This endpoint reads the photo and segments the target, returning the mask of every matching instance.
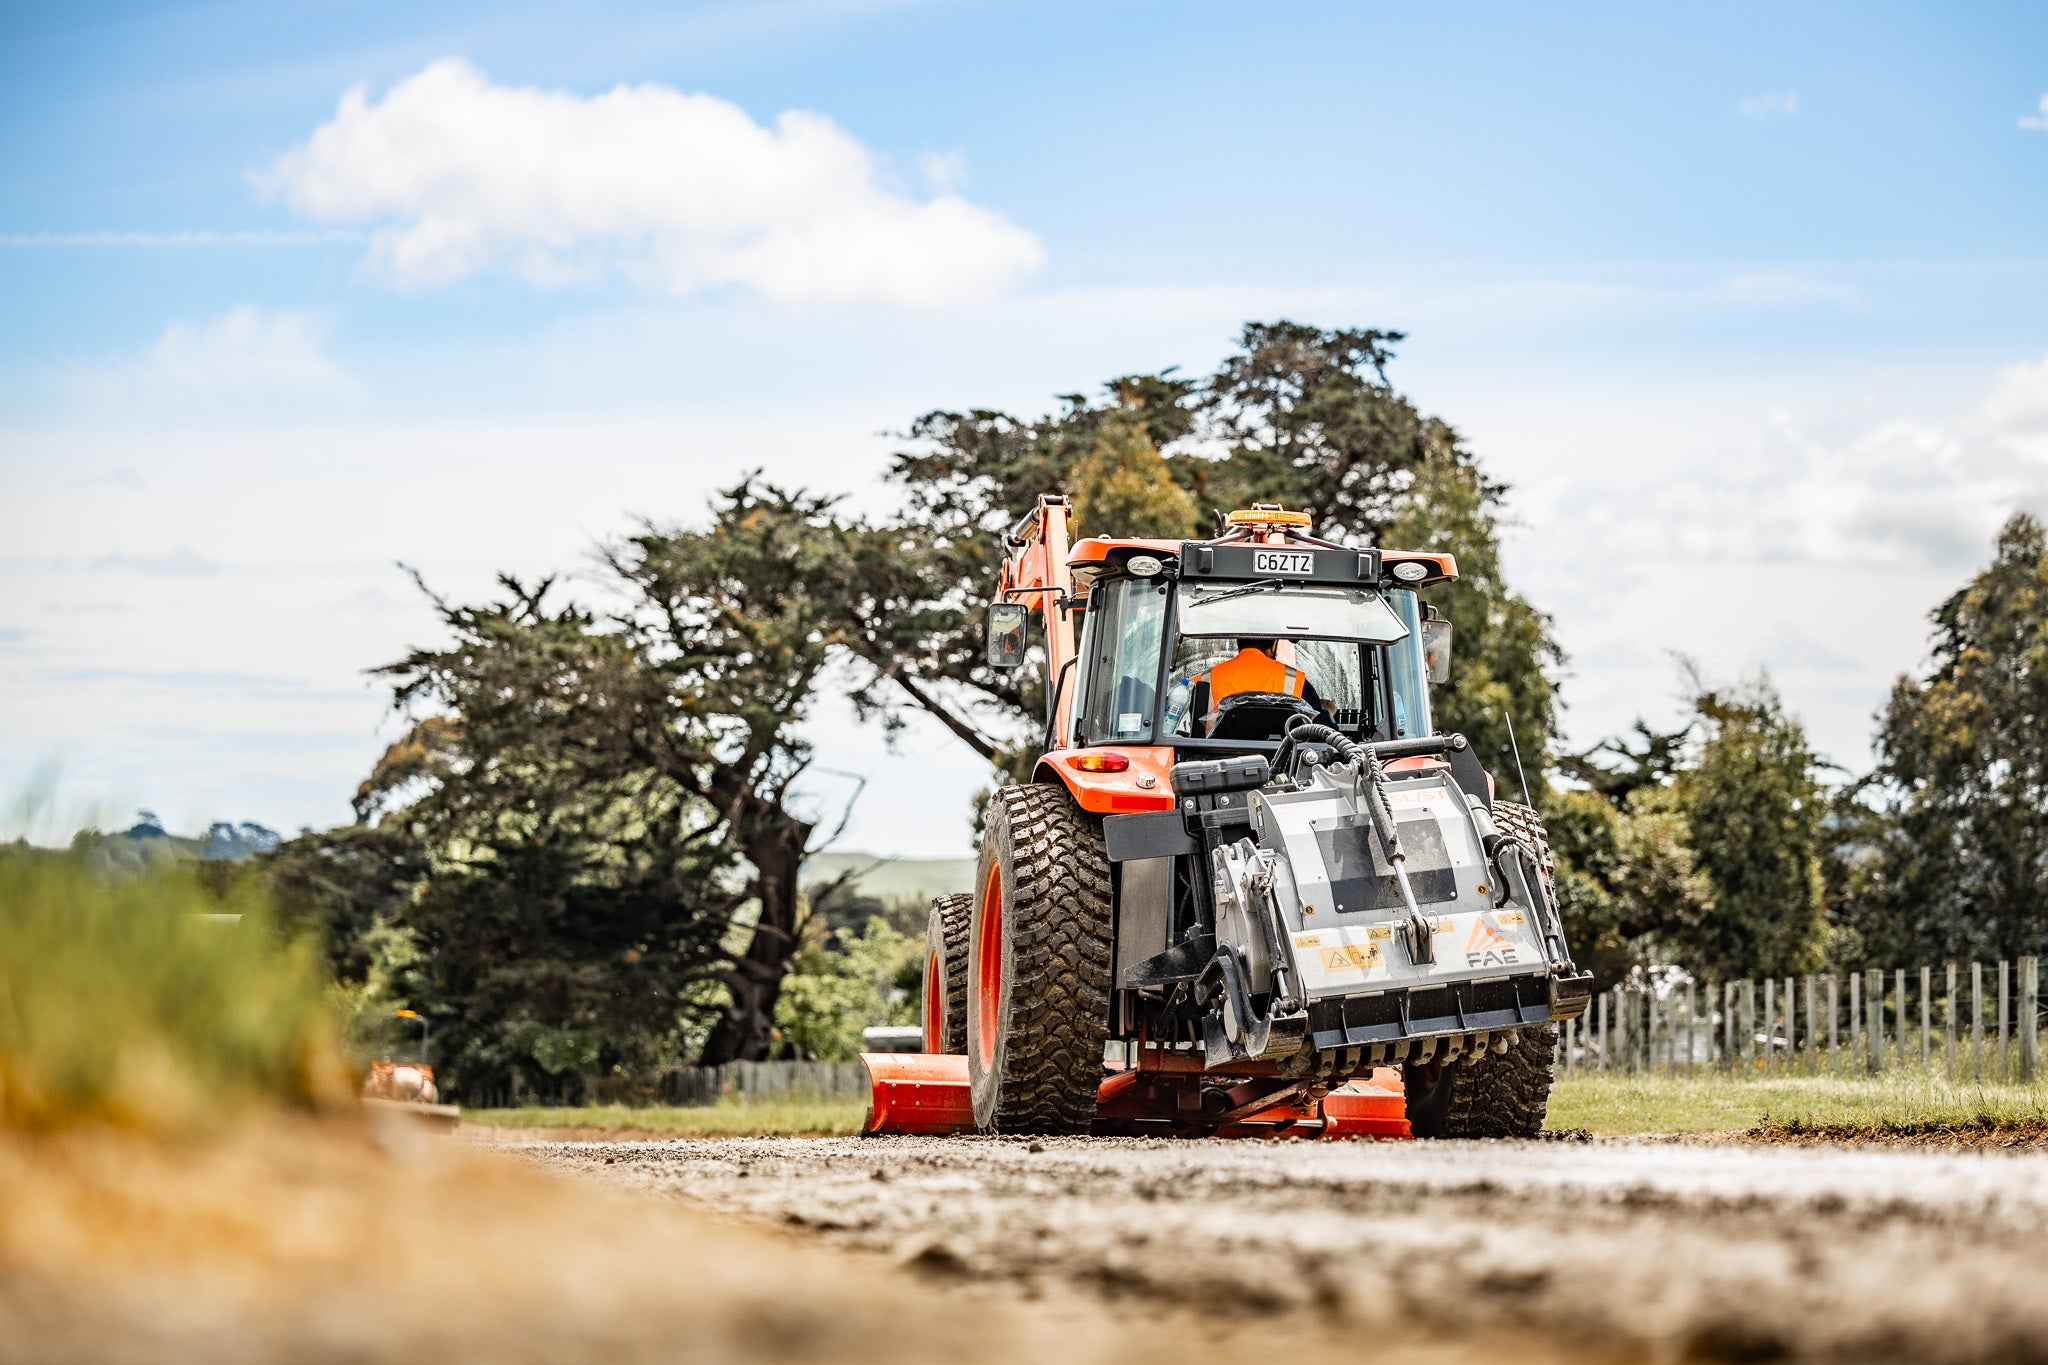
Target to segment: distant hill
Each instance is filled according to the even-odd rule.
[[[851,870],[851,886],[856,892],[889,903],[912,902],[923,903],[938,895],[969,892],[973,884],[976,862],[973,858],[933,859],[887,858],[864,854],[832,852],[814,855],[805,861],[801,877],[806,886],[828,882]]]
[[[141,874],[166,864],[196,861],[242,861],[276,848],[282,836],[255,822],[214,822],[204,836],[184,837],[168,833],[155,813],[144,810],[127,830],[111,833],[83,829],[72,840],[72,850],[85,858],[89,867],[118,876]]]

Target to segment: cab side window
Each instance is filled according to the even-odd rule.
[[[1087,662],[1089,683],[1082,728],[1084,743],[1149,743],[1152,737],[1168,587],[1159,579],[1121,579],[1099,586],[1091,604]]]

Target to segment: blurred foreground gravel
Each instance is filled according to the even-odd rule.
[[[887,1138],[690,1140],[597,1144],[541,1143],[506,1149],[552,1167],[882,1252],[933,1275],[1013,1286],[1027,1295],[1055,1289],[1184,1306],[1189,1314],[1345,1323],[1451,1345],[1462,1337],[1560,1342],[1663,1359],[2048,1362],[2048,1155],[1646,1143],[1336,1143]]]

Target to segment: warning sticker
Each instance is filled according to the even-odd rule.
[[[1393,929],[1391,925],[1368,926],[1367,935],[1369,940],[1384,940],[1392,938]]]
[[[1321,962],[1325,971],[1356,970],[1366,970],[1382,964],[1381,948],[1375,943],[1364,947],[1353,944],[1321,949]]]
[[[1506,926],[1519,925],[1523,923],[1525,918],[1524,913],[1517,911],[1500,912],[1496,917],[1498,924]]]
[[[1517,964],[1519,960],[1517,950],[1499,930],[1482,916],[1475,919],[1465,950],[1469,967],[1479,967]]]
[[[1322,940],[1320,934],[1303,934],[1295,937],[1293,941],[1297,948],[1308,948],[1320,946]]]

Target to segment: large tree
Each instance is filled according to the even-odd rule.
[[[776,1045],[776,999],[802,936],[801,866],[817,835],[816,812],[801,790],[811,751],[804,732],[828,673],[866,622],[889,619],[889,585],[905,581],[891,564],[887,539],[838,516],[833,501],[748,480],[716,497],[708,522],[644,526],[601,551],[603,611],[552,601],[552,585],[503,580],[503,599],[474,606],[434,598],[447,638],[381,670],[415,724],[388,752],[357,798],[363,824],[403,832],[419,869],[397,914],[413,937],[438,1028],[474,1076],[499,1084],[538,1061],[544,1072],[639,1074],[699,1035],[703,1062],[765,1058]],[[317,891],[321,870],[367,839],[361,831],[329,839],[321,861],[298,860],[298,880]],[[307,896],[309,913],[337,919],[332,897]],[[692,1022],[710,1011],[708,1032]]]
[[[1697,688],[1695,707],[1707,731],[1697,764],[1679,776],[1677,787],[1698,864],[1713,889],[1713,914],[1674,936],[1692,966],[1721,977],[1781,976],[1815,970],[1825,947],[1825,924],[1821,911],[1820,854],[1828,797],[1802,723],[1788,712],[1767,677],[1730,689]]]
[[[2016,514],[2000,530],[1992,563],[1935,610],[1932,667],[1925,678],[1899,678],[1880,717],[1875,793],[1887,825],[1858,860],[1851,878],[1851,917],[1874,961],[1902,961],[1968,957],[2003,958],[2039,953],[2048,939],[2048,536],[2033,515]]]
[[[651,525],[605,553],[606,562],[629,595],[617,622],[637,643],[663,698],[666,723],[644,731],[643,759],[717,810],[731,845],[750,867],[749,897],[758,911],[745,947],[724,977],[731,1001],[705,1043],[704,1064],[765,1057],[773,1044],[776,1000],[798,945],[803,904],[798,875],[817,828],[798,792],[812,753],[805,731],[827,673],[869,622],[886,621],[903,583],[900,573],[886,572],[889,543],[862,525],[838,517],[833,498],[788,491],[751,479],[718,497],[709,527]]]
[[[433,596],[447,639],[385,667],[400,706],[423,715],[388,752],[357,797],[365,829],[337,832],[279,865],[286,879],[318,891],[322,868],[346,869],[382,848],[410,867],[405,894],[381,913],[404,938],[409,966],[386,988],[428,1017],[452,1086],[471,1094],[513,1087],[574,1095],[601,1078],[626,1083],[673,1057],[701,986],[727,961],[721,940],[740,900],[719,813],[686,782],[625,756],[663,725],[666,699],[636,641],[572,603],[553,603],[552,584],[504,579],[497,600],[463,605]]]

